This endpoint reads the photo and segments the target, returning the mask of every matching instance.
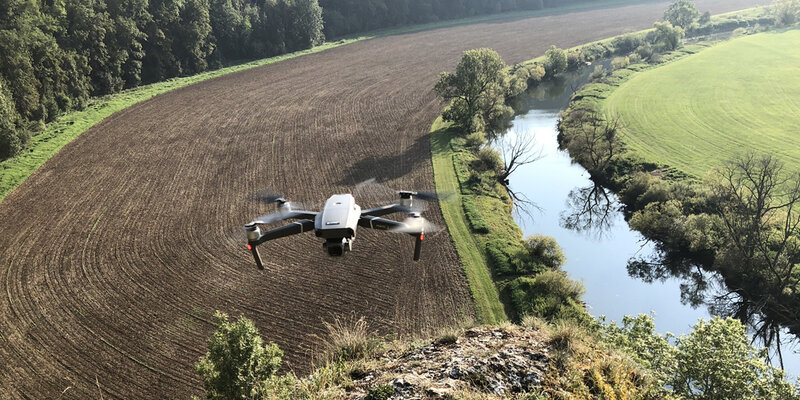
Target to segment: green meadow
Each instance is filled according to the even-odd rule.
[[[702,177],[711,169],[738,154],[750,150],[772,154],[780,158],[790,167],[800,169],[800,30],[786,30],[751,35],[720,43],[696,54],[684,57],[654,69],[635,74],[612,93],[604,103],[604,112],[611,117],[618,117],[623,129],[622,134],[626,145],[649,161],[668,165],[690,175]]]

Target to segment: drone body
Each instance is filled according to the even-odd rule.
[[[438,229],[426,221],[413,206],[414,199],[426,200],[435,199],[436,195],[422,192],[398,191],[400,202],[362,211],[351,194],[337,194],[330,197],[321,212],[298,210],[293,209],[291,203],[279,196],[268,196],[263,200],[278,203],[278,208],[276,212],[259,217],[245,225],[248,242],[247,247],[251,252],[259,269],[264,269],[257,246],[267,241],[314,230],[316,236],[325,239],[323,246],[330,256],[341,256],[352,249],[358,226],[368,228],[408,234],[415,237],[414,261],[419,261],[421,250],[421,243],[426,232]],[[258,225],[274,223],[288,219],[296,219],[297,221],[285,226],[272,229],[262,233]],[[402,222],[381,218],[381,216],[399,212],[405,212],[409,217]]]

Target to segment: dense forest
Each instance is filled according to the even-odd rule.
[[[539,8],[593,0],[320,0],[142,0],[0,0],[0,160],[13,156],[24,148],[29,137],[64,111],[83,108],[90,97],[114,93],[121,90],[178,76],[185,76],[239,61],[263,58],[312,47],[325,39],[368,30],[514,10]]]

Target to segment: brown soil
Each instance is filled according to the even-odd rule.
[[[477,24],[374,39],[211,80],[153,98],[110,117],[68,145],[0,204],[0,331],[0,398],[172,398],[185,398],[201,389],[192,365],[206,349],[206,339],[213,329],[211,316],[216,309],[255,320],[263,335],[284,348],[290,367],[304,372],[324,330],[322,321],[344,314],[363,315],[381,332],[415,333],[472,316],[469,291],[446,231],[426,241],[421,262],[413,263],[411,238],[360,229],[354,251],[341,258],[327,258],[318,239],[309,233],[267,244],[262,251],[269,270],[258,272],[243,243],[229,233],[268,207],[252,202],[252,194],[269,187],[299,201],[319,204],[332,193],[352,191],[356,183],[373,176],[398,188],[427,189],[434,188],[427,131],[442,107],[430,91],[440,71],[453,69],[464,49],[494,47],[509,64],[538,56],[551,44],[567,47],[650,26],[666,6],[660,3],[553,16]],[[698,0],[699,9],[722,12],[761,2],[757,0]],[[376,195],[357,198],[363,207],[384,199]],[[426,211],[433,222],[443,223],[437,206]]]

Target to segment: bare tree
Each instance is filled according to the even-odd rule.
[[[542,158],[541,149],[535,146],[535,134],[529,133],[525,133],[519,130],[515,129],[511,138],[505,137],[497,142],[497,146],[500,150],[501,157],[503,164],[501,170],[497,175],[497,179],[504,188],[513,202],[515,211],[530,218],[533,210],[540,208],[523,194],[513,191],[510,187],[510,182],[509,177],[522,166],[532,163]]]
[[[736,306],[736,316],[746,322],[759,322],[751,325],[766,344],[776,344],[779,358],[782,366],[782,355],[780,349],[780,327],[778,321],[785,323],[795,321],[789,330],[798,331],[798,310],[785,304],[797,290],[800,276],[797,272],[797,266],[800,261],[800,216],[796,210],[800,197],[800,173],[784,171],[784,164],[770,155],[759,155],[748,153],[733,160],[717,172],[716,178],[712,185],[712,193],[717,215],[723,220],[725,242],[716,259],[714,266],[737,278],[731,291],[740,295],[747,303]]]

